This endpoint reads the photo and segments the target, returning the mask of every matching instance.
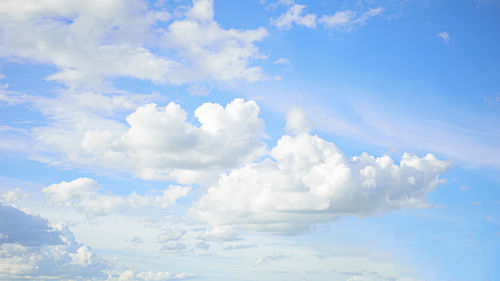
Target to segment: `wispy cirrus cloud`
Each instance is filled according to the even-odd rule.
[[[379,15],[385,10],[381,7],[376,7],[378,8],[373,8],[365,12],[359,14],[358,12],[349,10],[336,12],[335,14],[331,15],[324,15],[317,21],[322,24],[323,24],[325,28],[331,28],[338,29],[346,31],[350,31],[357,26],[363,25],[371,18]]]
[[[316,28],[317,24],[322,24],[325,29],[335,29],[348,32],[353,30],[357,26],[363,25],[371,18],[379,15],[385,10],[381,7],[372,8],[363,12],[352,10],[348,10],[338,11],[331,15],[325,14],[319,16],[313,13],[305,13],[306,6],[304,5],[298,4],[293,1],[286,1],[278,3],[288,6],[288,10],[283,14],[278,17],[271,20],[271,23],[280,29],[286,30],[291,29],[294,25],[299,26],[303,26],[309,28]]]

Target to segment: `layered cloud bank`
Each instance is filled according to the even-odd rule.
[[[430,154],[420,157],[405,153],[398,164],[388,156],[374,157],[365,153],[358,157],[348,157],[332,143],[309,133],[310,129],[304,114],[298,108],[289,112],[285,128],[288,134],[281,137],[276,146],[269,150],[264,142],[265,126],[256,102],[236,99],[224,106],[214,103],[204,103],[195,110],[193,123],[178,103],[170,102],[165,107],[152,103],[140,105],[126,117],[126,123],[112,118],[112,114],[98,122],[90,122],[84,126],[70,126],[78,120],[71,113],[66,125],[69,131],[58,131],[57,125],[34,129],[39,136],[37,144],[51,151],[60,162],[108,169],[112,171],[125,171],[145,180],[170,180],[185,184],[197,184],[209,190],[190,209],[191,214],[215,227],[205,237],[225,236],[234,229],[263,231],[281,234],[295,234],[308,230],[315,224],[328,222],[342,216],[368,216],[399,209],[422,208],[427,206],[426,196],[441,183],[439,176],[448,170],[450,165]],[[81,178],[74,181],[55,184],[43,189],[52,204],[78,207],[93,216],[123,209],[145,206],[167,207],[186,194],[190,189],[172,186],[160,194],[119,196],[100,193],[98,184],[91,179]]]
[[[28,214],[14,207],[2,205],[0,203],[0,280],[24,280],[28,279],[43,280],[84,280],[107,281],[156,281],[181,280],[195,277],[196,274],[183,272],[175,274],[167,272],[156,272],[150,271],[140,272],[133,270],[117,271],[113,264],[97,255],[87,246],[77,242],[73,234],[66,226],[56,225],[50,225],[48,221],[40,217]]]
[[[39,217],[27,214],[13,207],[0,205],[0,231],[1,235],[0,244],[0,278],[6,278],[10,280],[24,280],[28,278],[42,279],[58,277],[62,279],[73,278],[91,280],[97,278],[104,279],[108,277],[105,272],[111,266],[105,261],[95,255],[88,247],[77,242],[72,234],[67,228],[49,225],[47,221]]]
[[[422,158],[405,152],[398,166],[389,156],[374,157],[364,153],[358,157],[347,158],[334,144],[314,135],[303,133],[296,136],[283,136],[265,160],[247,165],[223,175],[193,207],[191,211],[194,215],[211,224],[215,228],[206,235],[223,235],[227,232],[236,229],[271,232],[281,234],[296,234],[307,230],[315,224],[327,222],[342,216],[368,216],[399,209],[421,208],[427,206],[426,196],[444,181],[438,177],[451,167],[447,162],[438,160],[434,155],[428,154]]]
[[[69,163],[103,167],[113,170],[126,171],[141,179],[152,180],[171,180],[183,183],[194,183],[209,189],[189,210],[195,217],[207,222],[215,228],[206,233],[206,238],[225,236],[234,229],[242,229],[287,234],[295,234],[308,230],[315,224],[328,222],[342,216],[368,216],[399,209],[422,208],[427,206],[426,196],[442,182],[438,177],[450,168],[449,163],[439,160],[431,154],[421,157],[405,153],[397,165],[389,156],[374,157],[367,154],[350,158],[332,143],[309,133],[308,121],[298,108],[289,112],[285,128],[289,134],[282,137],[270,151],[262,140],[265,136],[264,121],[259,117],[260,107],[253,101],[236,99],[224,106],[213,103],[204,103],[193,112],[198,124],[188,121],[188,114],[177,104],[172,102],[163,107],[153,103],[140,106],[126,118],[126,127],[109,131],[106,126],[91,126],[70,132],[72,138],[59,138],[50,148],[60,154]],[[98,184],[91,179],[81,178],[71,182],[64,182],[47,187],[44,191],[52,204],[78,207],[93,216],[123,209],[145,206],[167,207],[188,193],[189,188],[172,186],[160,194],[119,196],[100,193]]]

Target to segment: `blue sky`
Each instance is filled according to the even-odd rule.
[[[353,1],[243,0],[146,1],[136,0],[76,1],[0,1],[0,280],[219,280],[365,280],[500,280],[500,84],[500,4],[493,0],[433,1],[419,0]]]

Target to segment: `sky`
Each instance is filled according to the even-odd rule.
[[[0,5],[0,280],[162,281],[166,280],[235,281],[273,280],[302,281],[367,281],[500,280],[500,7],[496,0],[354,0],[236,0],[86,0],[1,0]]]

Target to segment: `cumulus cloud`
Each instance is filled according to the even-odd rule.
[[[301,25],[310,28],[316,28],[316,14],[304,14],[304,10],[306,6],[298,4],[294,4],[287,10],[288,11],[277,18],[272,20],[272,23],[278,28],[287,30],[290,29],[295,25]]]
[[[356,14],[354,11],[339,11],[332,15],[323,15],[318,21],[323,24],[325,25],[323,26],[330,28],[342,26],[345,26],[353,22],[354,18]]]
[[[170,83],[175,84],[208,80],[227,82],[237,80],[253,82],[265,78],[260,67],[250,66],[251,61],[263,57],[254,43],[263,39],[268,33],[262,28],[251,30],[222,29],[213,19],[213,4],[211,0],[195,0],[182,19],[172,21],[168,11],[151,9],[146,2],[137,0],[125,0],[103,1],[98,0],[80,1],[66,1],[62,0],[44,1],[27,0],[20,3],[14,0],[0,2],[0,41],[2,45],[0,57],[17,57],[54,65],[60,70],[47,78],[72,87],[87,86],[99,86],[105,78],[130,77],[160,83]],[[167,29],[161,28],[166,22],[170,22]]]
[[[332,143],[313,135],[304,133],[296,136],[283,136],[265,159],[221,175],[217,183],[211,186],[208,191],[191,209],[192,214],[214,226],[215,234],[227,235],[233,230],[241,229],[286,234],[295,234],[308,230],[313,225],[330,221],[340,217],[352,215],[364,217],[399,209],[421,208],[427,207],[426,196],[444,181],[438,176],[449,169],[450,165],[431,154],[421,157],[405,153],[398,166],[389,156],[374,157],[365,153],[356,157],[348,158]]]
[[[152,179],[173,177],[182,181],[195,176],[198,171],[209,170],[220,170],[237,166],[263,152],[264,146],[260,139],[263,135],[264,123],[259,117],[259,107],[255,102],[251,101],[246,102],[241,99],[236,99],[224,107],[214,103],[206,103],[202,105],[195,111],[194,115],[201,125],[196,127],[186,121],[187,113],[178,105],[172,102],[163,108],[158,108],[156,104],[151,104],[141,107],[126,118],[131,128],[120,138],[121,145],[127,149],[136,163],[136,173],[140,178]]]
[[[43,189],[43,191],[47,197],[49,202],[55,205],[61,206],[74,207],[84,210],[88,215],[100,215],[115,211],[123,210],[129,208],[133,208],[149,206],[164,208],[171,206],[180,198],[186,196],[190,189],[189,187],[184,187],[171,185],[168,189],[163,190],[156,195],[147,195],[143,196],[139,195],[134,192],[126,197],[117,195],[110,195],[101,192],[102,188],[95,180],[88,178],[79,178],[69,182],[63,182],[51,185]]]
[[[93,280],[97,278],[103,279],[107,277],[106,272],[109,268],[109,264],[94,254],[89,247],[82,245],[76,241],[73,235],[66,227],[49,225],[48,221],[37,216],[27,214],[15,208],[0,205],[0,232],[3,236],[0,240],[0,279],[11,280],[21,280],[37,278],[56,278],[60,280]]]
[[[184,280],[198,275],[186,272],[177,273],[129,270],[121,271],[116,270],[112,264],[92,251],[90,247],[78,242],[68,227],[61,225],[52,225],[46,220],[38,216],[28,214],[14,207],[0,205],[0,280],[83,280],[106,281],[151,281]]]
[[[178,82],[185,82],[212,79],[225,82],[233,80],[240,80],[252,82],[264,79],[262,69],[257,66],[249,66],[250,60],[265,58],[254,43],[260,41],[269,34],[263,27],[251,30],[222,29],[214,19],[213,0],[196,0],[184,19],[178,20],[171,23],[164,34],[164,43],[166,47],[178,50],[180,57],[188,60],[183,62],[183,68],[178,69],[176,73]]]
[[[75,114],[67,113],[70,119],[59,118],[55,121],[63,121],[46,128],[36,128],[37,149],[49,151],[40,157],[42,161],[55,159],[69,163],[95,165],[117,170],[130,172],[139,178],[153,180],[167,179],[176,180],[182,183],[190,183],[216,176],[221,171],[233,168],[252,161],[265,152],[265,144],[260,140],[264,135],[264,121],[259,117],[260,107],[253,101],[245,101],[241,99],[235,99],[224,107],[214,103],[205,103],[195,110],[194,115],[200,125],[195,125],[188,122],[187,113],[177,104],[172,102],[162,108],[153,103],[141,106],[126,118],[128,127],[109,118],[92,120],[82,123],[90,114]],[[81,115],[80,122],[76,119]]]

